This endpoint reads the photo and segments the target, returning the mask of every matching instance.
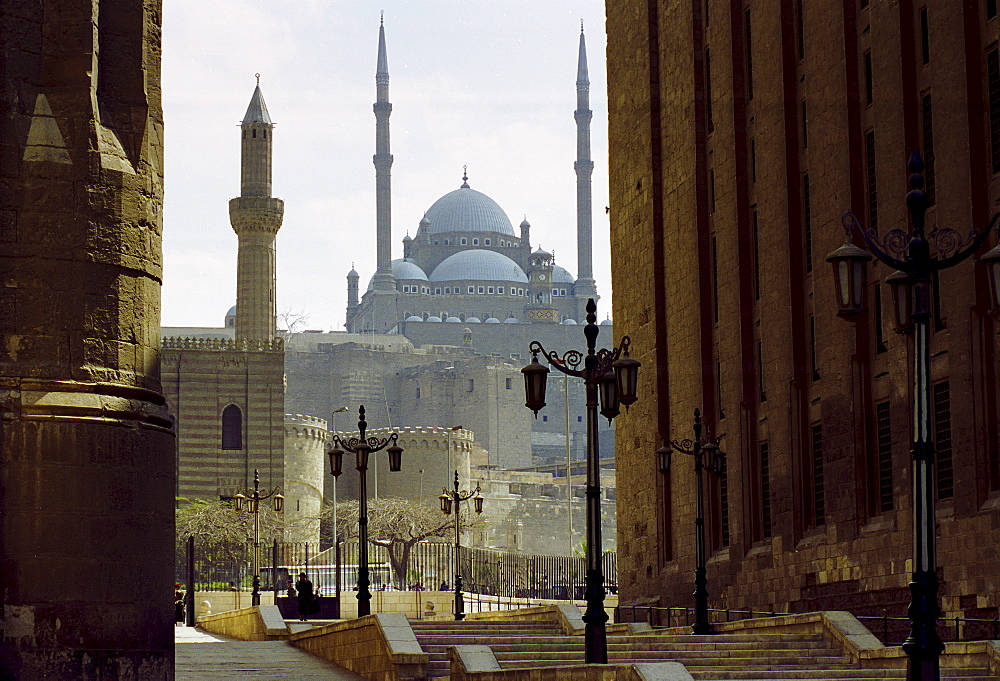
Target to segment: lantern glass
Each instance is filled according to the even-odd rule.
[[[474,502],[475,512],[478,514],[482,514],[483,510],[483,497],[479,496],[474,497]]]
[[[893,319],[894,329],[897,333],[904,334],[912,332],[912,287],[909,276],[904,272],[897,270],[885,278],[885,283],[890,286],[893,304]]]
[[[671,466],[672,452],[670,448],[671,447],[663,446],[657,449],[657,457],[661,474],[669,474],[671,471]]]
[[[237,512],[242,512],[246,498],[243,494],[239,492],[233,497],[234,507]]]
[[[599,381],[598,385],[601,408],[601,414],[608,419],[609,423],[620,413],[620,409],[617,388],[617,382],[614,376],[607,376]]]
[[[451,515],[452,500],[450,496],[444,493],[439,496],[440,507],[441,511],[446,515]]]
[[[344,452],[338,448],[329,451],[328,455],[330,459],[330,472],[335,477],[339,477],[342,472],[342,464]]]
[[[521,370],[524,376],[525,380],[526,401],[525,406],[532,410],[537,418],[538,411],[545,406],[545,395],[547,376],[550,370],[546,367],[540,364],[537,359],[537,354],[533,354],[532,362]]]
[[[247,500],[247,511],[251,514],[257,514],[259,509],[259,501],[256,497],[252,497]]]
[[[851,316],[864,311],[864,296],[867,283],[867,263],[871,260],[871,256],[865,251],[852,243],[848,234],[846,242],[828,255],[826,259],[833,267],[836,295],[838,306],[838,314],[842,316]]]
[[[356,470],[363,471],[367,470],[368,464],[369,451],[367,446],[361,445],[356,452]]]
[[[625,405],[626,409],[637,400],[637,378],[638,370],[641,365],[638,361],[629,356],[626,349],[624,355],[613,363],[617,385],[618,398],[621,404]]]
[[[990,292],[991,296],[991,312],[996,316],[1000,316],[1000,242],[995,247],[982,256],[981,260],[986,265]]]
[[[397,472],[401,470],[401,457],[403,449],[397,445],[394,444],[388,448],[389,467],[391,472]]]
[[[274,494],[273,501],[274,509],[276,513],[282,513],[284,506],[284,497],[280,493]]]

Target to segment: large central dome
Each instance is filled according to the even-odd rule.
[[[485,194],[472,189],[465,183],[462,187],[439,198],[428,210],[425,217],[429,223],[426,227],[431,235],[447,232],[491,232],[514,236],[515,232],[508,217],[498,204]]]

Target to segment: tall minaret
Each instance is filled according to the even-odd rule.
[[[577,217],[578,277],[575,283],[574,290],[577,299],[585,303],[588,298],[596,297],[596,283],[593,277],[592,260],[592,173],[595,165],[591,159],[590,126],[593,115],[589,105],[589,95],[590,87],[583,24],[581,20],[577,82],[577,109],[574,114],[577,125],[577,160],[574,165],[577,177]]]
[[[389,118],[393,107],[388,98],[389,75],[388,71],[384,27],[384,23],[380,21],[376,77],[377,99],[374,108],[376,120],[376,152],[373,158],[376,171],[376,226],[377,268],[373,281],[373,291],[395,291],[395,286],[391,265],[391,184],[390,177],[393,158],[390,152]]]
[[[271,196],[272,184],[272,138],[273,126],[262,95],[257,74],[257,85],[241,126],[241,196],[230,200],[229,206],[231,223],[238,237],[236,340],[271,340],[275,338],[276,316],[275,287],[275,237],[282,223],[283,213],[283,200]]]

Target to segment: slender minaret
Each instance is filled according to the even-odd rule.
[[[377,267],[373,282],[373,290],[377,292],[396,290],[391,267],[391,168],[393,161],[390,149],[389,119],[392,107],[388,97],[389,76],[387,62],[384,23],[380,21],[376,77],[377,99],[374,108],[376,120],[376,152],[372,159],[376,170],[376,231]]]
[[[238,237],[236,340],[273,340],[275,336],[276,318],[275,285],[275,237],[282,223],[283,213],[283,200],[271,196],[272,184],[272,124],[259,85],[259,73],[257,85],[241,126],[241,195],[229,202],[231,224]]]
[[[574,288],[576,297],[585,303],[588,298],[596,297],[596,283],[593,277],[592,260],[592,176],[594,164],[591,159],[590,126],[593,115],[589,105],[589,95],[590,87],[583,24],[581,20],[577,82],[577,109],[574,114],[577,126],[577,160],[574,165],[577,177],[577,216],[578,276]]]
[[[359,275],[352,262],[352,268],[347,277],[348,286],[347,291],[348,302],[347,307],[347,325],[349,325],[351,320],[357,312],[358,304]]]

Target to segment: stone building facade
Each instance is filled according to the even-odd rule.
[[[906,158],[917,149],[927,160],[927,187],[933,198],[928,228],[984,228],[1000,192],[1000,63],[996,46],[1000,25],[992,3],[964,3],[960,7],[902,2],[793,3],[652,0],[640,3],[607,3],[612,250],[616,288],[615,319],[631,336],[640,361],[641,398],[618,423],[619,535],[622,603],[688,604],[694,564],[694,472],[681,456],[667,479],[658,472],[655,451],[668,440],[691,437],[693,409],[702,408],[708,432],[723,435],[729,474],[708,484],[709,586],[712,607],[793,610],[843,608],[866,614],[905,616],[911,565],[910,367],[907,336],[893,334],[885,265],[870,265],[869,310],[853,323],[838,318],[827,254],[845,241],[840,215],[850,208],[867,228],[906,228]],[[1000,449],[998,445],[998,324],[989,317],[985,272],[969,261],[940,276],[932,345],[941,594],[946,616],[994,616],[1000,603],[995,564],[1000,502]]]
[[[160,75],[160,2],[57,0],[42,2],[10,0],[0,8],[0,343],[0,515],[2,525],[0,678],[64,681],[112,677],[162,681],[173,679],[174,633],[171,597],[173,530],[174,437],[160,385],[159,324],[162,263],[163,122]]]

